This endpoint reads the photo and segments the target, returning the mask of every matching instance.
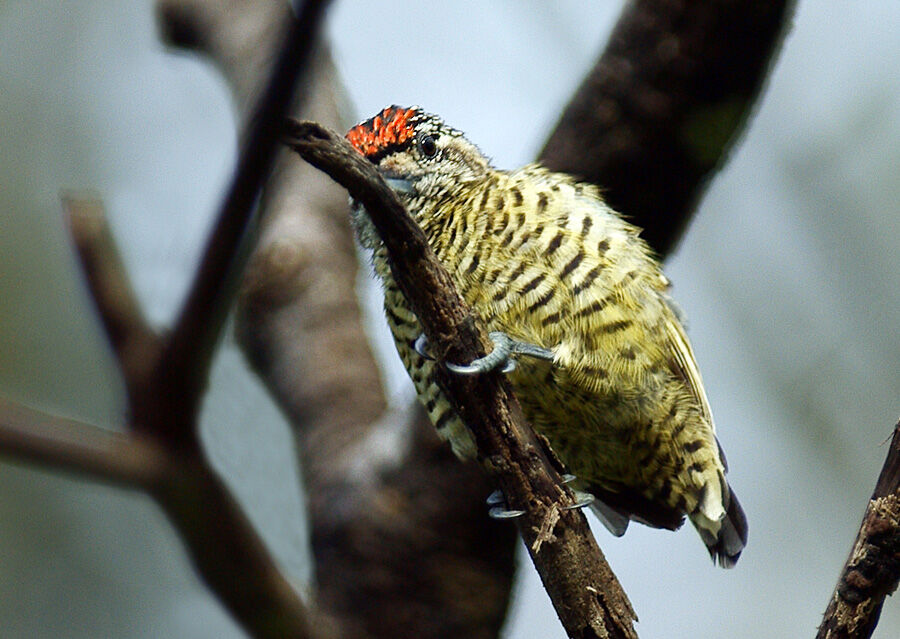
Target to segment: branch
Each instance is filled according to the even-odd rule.
[[[259,637],[297,637],[307,639],[326,636],[323,630],[313,634],[306,608],[219,477],[212,470],[198,445],[185,446],[167,435],[173,423],[196,440],[196,398],[169,392],[171,379],[179,375],[157,356],[161,342],[143,323],[127,277],[102,216],[102,207],[97,203],[68,200],[73,232],[90,290],[108,338],[114,346],[129,393],[130,435],[121,435],[18,407],[0,405],[0,449],[25,459],[144,489],[157,500],[181,535],[202,578],[248,632]],[[150,350],[128,347],[134,340],[154,345]]]
[[[485,517],[484,499],[492,487],[477,464],[461,464],[439,438],[417,401],[414,411],[388,411],[378,368],[369,345],[356,288],[359,267],[348,212],[346,191],[316,169],[285,154],[273,170],[260,211],[261,232],[238,296],[234,331],[245,355],[290,420],[295,434],[308,513],[315,578],[316,610],[338,621],[348,637],[497,637],[501,633],[513,583],[518,540],[515,528]],[[289,6],[284,0],[245,0],[237,6],[217,0],[157,0],[157,11],[170,43],[193,48],[220,68],[238,104],[240,120],[245,121],[272,62]],[[344,120],[347,100],[325,43],[319,45],[303,105],[291,113],[342,130],[353,122]]]
[[[612,33],[605,52],[574,95],[539,157],[551,169],[576,175],[602,187],[607,202],[644,230],[642,235],[661,256],[670,252],[677,242],[710,176],[726,157],[753,108],[793,11],[793,0],[711,0],[704,2],[673,2],[669,0],[632,0],[626,7]]]
[[[159,347],[159,340],[146,324],[132,289],[109,227],[102,202],[95,197],[76,193],[67,193],[62,196],[63,208],[88,289],[125,380],[129,396],[134,396],[134,382],[143,378]]]
[[[66,201],[75,242],[92,297],[123,374],[128,391],[129,425],[134,434],[125,438],[29,412],[16,412],[0,430],[0,448],[29,459],[101,476],[143,488],[154,497],[178,529],[201,576],[245,630],[257,637],[296,637],[303,639],[331,636],[320,624],[313,624],[300,597],[283,574],[241,509],[205,458],[198,438],[197,409],[207,381],[209,363],[245,259],[241,249],[247,249],[247,229],[260,188],[273,161],[282,121],[309,57],[326,2],[308,1],[298,19],[293,19],[271,78],[252,122],[231,188],[172,336],[166,340],[153,334],[144,323],[98,203],[71,198]],[[140,455],[143,441],[155,454]]]
[[[293,101],[296,87],[302,84],[328,0],[306,0],[296,18],[289,14],[290,26],[269,80],[250,121],[245,145],[239,157],[233,180],[203,254],[200,266],[178,318],[164,357],[170,367],[182,375],[182,379],[173,379],[173,391],[199,396],[199,391],[205,383],[212,354],[231,304],[250,251],[249,233],[260,192],[274,162],[282,123]]]
[[[162,477],[166,467],[166,456],[164,451],[152,441],[109,431],[73,420],[50,415],[0,398],[0,452],[14,458],[112,483],[133,487],[144,487],[154,484]]]
[[[870,637],[875,630],[885,598],[896,590],[900,579],[900,421],[895,427],[889,450],[872,496],[867,506],[854,546],[844,567],[818,632],[817,639],[853,639]]]
[[[299,639],[332,639],[331,627],[324,627],[309,611],[290,581],[286,578],[228,489],[204,458],[189,455],[170,457],[171,470],[162,481],[149,490],[172,521],[190,552],[191,560],[206,584],[226,607],[240,625],[253,637],[280,639],[287,637]]]
[[[526,510],[526,514],[517,519],[518,528],[566,630],[570,637],[636,637],[632,626],[635,616],[627,597],[603,557],[580,510],[565,508],[575,502],[524,420],[504,376],[496,373],[471,378],[447,374],[443,369],[439,380],[453,405],[473,431],[482,465],[501,488],[511,508]],[[339,136],[313,123],[290,121],[287,143],[303,158],[335,179],[366,207],[389,254],[393,276],[418,317],[435,352],[452,361],[466,362],[484,355],[488,339],[453,286],[452,280],[431,250],[423,234],[373,166]]]

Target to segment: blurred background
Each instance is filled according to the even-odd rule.
[[[639,615],[641,637],[812,637],[824,610],[887,451],[883,445],[900,413],[900,249],[900,80],[900,4],[893,0],[861,2],[802,0],[755,115],[724,169],[715,177],[681,245],[665,266],[685,311],[736,489],[750,518],[750,544],[735,571],[714,570],[694,532],[667,533],[636,526],[617,540],[591,520],[599,541]],[[164,327],[178,305],[233,161],[237,141],[228,91],[214,69],[201,60],[165,50],[158,40],[151,2],[0,0],[0,396],[113,428],[122,421],[123,392],[77,272],[60,212],[61,189],[94,189],[103,199],[146,313]],[[327,26],[335,58],[359,120],[390,104],[419,104],[468,134],[500,167],[513,168],[534,158],[564,105],[601,50],[622,3],[542,2],[446,3],[427,7],[412,2],[334,3]],[[0,465],[0,633],[4,637],[241,637],[241,632],[192,574],[183,547],[158,508],[144,496],[3,461]],[[230,481],[286,570],[300,585],[309,580],[303,508],[288,428],[229,341],[219,355],[204,413],[204,434],[213,460]],[[523,562],[505,636],[549,638],[565,636],[529,562]],[[393,400],[405,402],[412,391],[397,361],[386,360]],[[876,637],[900,635],[900,603],[888,599]]]

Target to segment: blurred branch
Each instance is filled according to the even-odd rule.
[[[709,178],[726,157],[753,109],[793,12],[793,0],[711,0],[704,2],[661,0],[630,0],[611,34],[606,50],[575,93],[539,157],[551,169],[573,174],[600,186],[608,203],[645,231],[641,234],[660,255],[667,255],[676,244]]]
[[[164,451],[152,441],[112,432],[90,425],[40,412],[0,398],[0,452],[12,458],[86,476],[92,478],[132,487],[144,487],[155,484],[166,470],[166,457]]]
[[[194,280],[163,355],[166,364],[184,375],[172,380],[173,391],[198,396],[207,379],[212,356],[250,252],[249,233],[261,189],[274,163],[282,122],[292,104],[296,87],[303,83],[328,0],[305,0],[296,19],[290,11],[286,14],[290,25],[271,73],[268,84],[255,109],[235,171],[234,177],[216,221]]]
[[[219,479],[203,458],[175,455],[154,439],[137,434],[122,434],[44,413],[0,399],[0,452],[12,458],[149,492],[166,512],[191,550],[193,559],[207,583],[248,631],[258,637],[298,637],[302,639],[325,639],[332,636],[324,632],[312,633],[305,609],[289,582],[282,576],[250,524]]]
[[[510,507],[526,513],[515,521],[564,626],[570,637],[636,637],[633,627],[635,615],[623,590],[602,555],[581,511],[569,507],[575,502],[526,423],[505,379],[499,372],[475,377],[441,374],[440,382],[455,410],[461,415],[474,434],[482,466],[503,491]],[[489,341],[453,285],[452,280],[431,249],[423,233],[375,169],[340,136],[311,122],[290,122],[287,144],[313,165],[329,174],[366,208],[385,245],[394,278],[422,324],[432,349],[453,361],[467,362],[484,355]]]
[[[878,622],[885,597],[893,593],[900,582],[900,421],[895,426],[889,450],[872,496],[867,506],[855,543],[841,574],[817,635],[818,639],[854,639],[871,637]]]
[[[127,277],[125,268],[114,242],[105,214],[102,202],[94,196],[70,192],[62,196],[63,208],[88,289],[113,350],[114,354],[127,382],[139,379],[160,343],[145,322]],[[129,384],[128,392],[131,396],[134,389]]]
[[[304,76],[326,2],[307,1],[298,19],[288,14],[289,27],[276,64],[250,126],[234,178],[186,302],[170,338],[156,335],[146,326],[98,202],[72,196],[64,200],[74,241],[95,306],[128,388],[128,424],[132,434],[118,435],[23,409],[0,405],[0,450],[56,468],[79,471],[144,489],[156,499],[180,534],[201,577],[247,632],[258,637],[331,638],[331,630],[311,621],[305,605],[280,570],[234,498],[206,460],[198,440],[197,409],[206,386],[210,360],[246,256],[248,228],[263,183],[272,164],[284,116],[292,103],[294,89]]]
[[[346,192],[309,165],[289,159],[277,163],[263,198],[261,238],[250,261],[240,294],[234,328],[246,356],[290,419],[296,433],[312,538],[317,612],[333,617],[350,636],[489,639],[500,634],[513,581],[517,536],[514,528],[487,518],[484,500],[491,487],[476,464],[461,464],[440,440],[417,402],[413,411],[388,411],[377,365],[370,349],[356,292],[358,264],[348,213]],[[163,31],[172,43],[202,51],[222,70],[245,120],[275,56],[272,45],[283,30],[288,4],[282,0],[158,0],[157,5]],[[347,99],[324,44],[316,52],[301,115],[339,129],[349,126]]]

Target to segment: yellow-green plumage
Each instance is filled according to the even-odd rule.
[[[494,170],[477,148],[436,118],[415,110],[408,119],[409,135],[380,134],[375,118],[359,126],[347,136],[398,184],[403,198],[463,296],[490,331],[502,331],[516,340],[541,346],[553,352],[553,362],[521,356],[508,376],[527,419],[547,440],[571,473],[619,514],[674,529],[686,513],[723,566],[735,562],[746,538],[746,522],[724,479],[725,467],[715,436],[712,418],[691,348],[667,292],[668,283],[637,230],[606,206],[597,190],[534,165],[510,173]],[[385,286],[385,312],[400,355],[433,422],[462,458],[475,454],[472,438],[434,382],[434,362],[420,356],[412,346],[422,329],[392,279],[383,250],[363,210],[354,216],[361,241],[374,250],[374,265]],[[386,110],[381,115],[381,126],[397,113]]]

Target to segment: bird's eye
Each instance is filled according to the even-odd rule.
[[[426,134],[421,136],[419,139],[419,146],[422,152],[426,157],[431,158],[436,157],[438,150],[434,136]]]

